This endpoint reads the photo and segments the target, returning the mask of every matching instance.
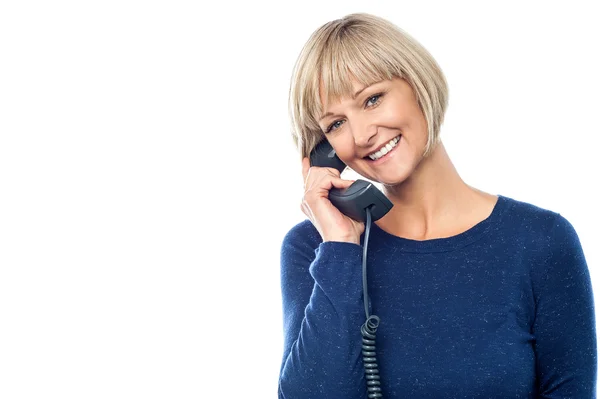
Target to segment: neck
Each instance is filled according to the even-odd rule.
[[[377,222],[378,226],[394,235],[419,240],[446,237],[456,234],[484,219],[491,212],[490,205],[496,197],[469,186],[460,177],[449,157],[442,142],[440,141],[428,157],[422,159],[416,168],[406,180],[395,186],[384,186],[383,191],[394,205],[388,214]]]

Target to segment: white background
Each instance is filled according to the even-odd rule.
[[[441,135],[461,176],[470,185],[560,212],[575,226],[583,245],[594,284],[600,291],[597,198],[599,163],[597,146],[600,79],[597,40],[600,34],[593,2],[448,2],[414,1],[366,2],[336,1],[263,3],[255,2],[117,1],[91,2],[3,2],[0,8],[0,398],[182,398],[227,397],[275,398],[283,344],[279,278],[279,252],[282,236],[304,217],[299,208],[302,192],[300,161],[290,139],[287,100],[291,70],[302,45],[319,25],[352,12],[368,12],[386,17],[420,41],[435,57],[447,77],[451,97]]]

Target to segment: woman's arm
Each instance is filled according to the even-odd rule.
[[[284,352],[279,380],[279,399],[341,398],[348,399],[365,397],[366,389],[361,354],[361,336],[360,329],[365,317],[362,296],[362,248],[357,244],[345,242],[321,242],[317,232],[308,222],[296,226],[284,238],[281,251],[281,282],[284,323]]]
[[[589,271],[579,239],[572,225],[562,215],[557,215],[549,235],[549,245],[550,253],[544,268],[534,271],[534,293],[536,301],[536,313],[532,332],[536,338],[534,345],[539,397],[556,399],[561,398],[596,398],[597,358],[597,351],[594,298]]]

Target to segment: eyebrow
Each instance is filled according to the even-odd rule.
[[[355,100],[358,96],[358,95],[371,86],[364,86],[364,87],[355,92],[352,96],[352,99]],[[318,120],[321,121],[325,118],[329,116],[334,115],[332,112],[327,112]]]

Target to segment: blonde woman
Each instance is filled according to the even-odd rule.
[[[292,227],[283,240],[281,251],[281,282],[283,306],[284,348],[278,390],[281,399],[389,397],[393,398],[596,398],[597,352],[592,285],[582,247],[572,224],[558,213],[502,195],[493,195],[470,186],[460,178],[439,136],[449,97],[445,77],[433,57],[414,39],[387,20],[369,14],[353,14],[325,24],[315,31],[303,48],[294,68],[289,99],[294,139],[301,154],[305,191],[301,206],[308,219]],[[393,206],[386,215],[369,224],[368,254],[363,258],[366,222],[354,220],[341,213],[327,198],[331,188],[347,189],[353,182],[341,178],[339,169],[309,165],[309,154],[321,140],[327,140],[341,161],[363,177],[378,182]],[[368,291],[371,311],[379,317],[373,354],[363,356],[363,330],[367,316],[361,267],[364,259],[369,268]]]

